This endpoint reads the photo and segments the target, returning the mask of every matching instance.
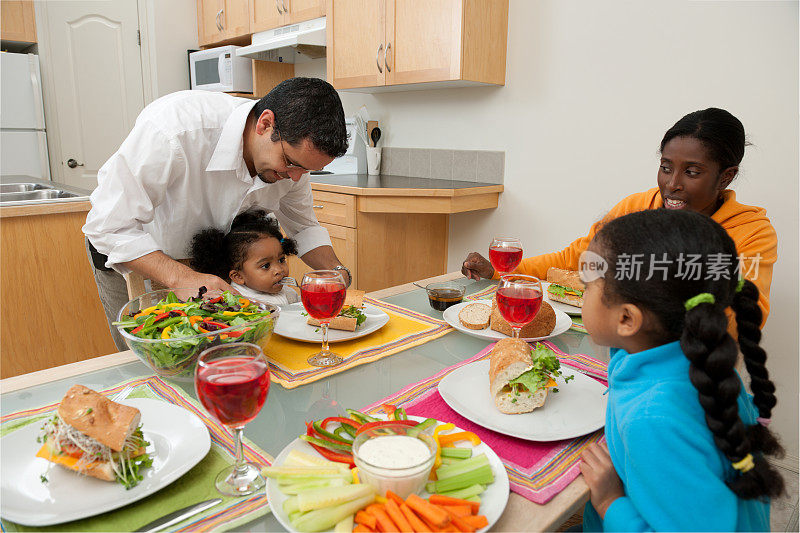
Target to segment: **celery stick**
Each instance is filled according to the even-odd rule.
[[[350,514],[344,519],[337,523],[334,529],[334,533],[352,533],[354,525],[354,514]]]
[[[298,494],[298,508],[303,511],[307,511],[329,507],[336,506],[355,499],[367,496],[374,495],[375,490],[371,485],[365,484],[358,484],[356,485],[349,485],[342,487],[331,487],[309,490]]]
[[[313,466],[282,466],[280,467],[270,466],[261,468],[262,475],[272,478],[283,477],[341,477],[345,471],[337,467]]]
[[[472,456],[472,449],[470,448],[442,447],[441,450],[441,457],[446,458],[467,459]]]
[[[484,454],[480,454],[468,459],[466,459],[456,464],[446,465],[441,467],[436,470],[437,479],[444,479],[467,472],[469,472],[481,466],[488,465],[489,463],[488,459]]]
[[[298,496],[293,496],[286,499],[283,504],[283,509],[285,513],[290,514],[299,511],[298,502]]]
[[[487,487],[484,485],[479,484],[475,484],[466,488],[448,492],[443,492],[439,494],[459,499],[465,499],[470,497],[479,495],[485,491]]]
[[[465,498],[465,500],[481,504],[481,498],[478,496],[471,496],[473,497]]]
[[[282,466],[321,466],[323,467],[345,469],[349,470],[349,466],[347,464],[328,460],[318,456],[313,456],[297,450],[291,450],[287,455]]]
[[[333,527],[349,515],[354,514],[358,511],[374,501],[374,492],[369,495],[362,497],[334,507],[323,508],[308,512],[297,518],[292,524],[298,531],[307,532],[326,531]]]
[[[452,458],[448,457],[442,457],[441,460],[442,465],[448,465],[457,463],[461,461],[463,461],[463,459]]]
[[[426,485],[428,492],[435,493],[447,492],[469,487],[475,484],[489,484],[493,483],[494,479],[491,466],[487,464],[466,472],[433,482]]]
[[[298,510],[288,514],[289,521],[293,523],[296,519],[304,514],[304,513]]]
[[[338,479],[349,480],[348,483],[353,481],[350,474],[342,474],[335,476],[279,476],[272,478],[280,485],[290,485],[300,483],[308,483],[318,481]]]
[[[336,479],[313,481],[301,483],[296,483],[285,485],[281,485],[279,488],[284,494],[295,495],[308,490],[327,487],[340,487],[349,484],[348,481],[342,478],[334,478]]]

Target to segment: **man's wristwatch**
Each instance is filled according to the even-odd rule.
[[[346,267],[342,265],[338,265],[333,268],[333,270],[346,272],[348,277],[347,280],[347,287],[349,288],[352,283],[352,276],[350,270]]]

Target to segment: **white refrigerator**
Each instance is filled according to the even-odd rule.
[[[46,180],[50,180],[50,175],[44,115],[39,60],[38,55],[0,52],[0,122],[0,175],[23,175]]]

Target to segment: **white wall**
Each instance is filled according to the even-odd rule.
[[[778,387],[779,399],[772,427],[781,433],[789,455],[798,456],[798,6],[797,2],[675,1],[668,2],[548,0],[510,0],[506,87],[383,93],[375,96],[341,92],[347,114],[364,104],[380,119],[386,147],[505,150],[505,188],[498,209],[452,217],[449,250],[449,271],[457,270],[469,250],[486,251],[493,234],[512,234],[521,237],[527,256],[557,250],[579,236],[623,196],[655,186],[659,143],[666,129],[688,112],[713,106],[728,109],[744,123],[750,142],[734,188],[741,202],[765,207],[779,236],[779,260],[774,271],[771,315],[764,331],[770,371]],[[324,75],[324,60],[297,66],[296,75]]]
[[[197,0],[140,0],[140,16],[146,17],[147,23],[139,23],[143,33],[147,31],[146,40],[142,45],[147,47],[143,52],[143,62],[150,62],[150,78],[146,72],[144,78],[146,104],[159,97],[173,92],[190,88],[187,57],[187,49],[198,49],[197,14]]]

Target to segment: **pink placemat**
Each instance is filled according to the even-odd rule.
[[[383,403],[390,403],[405,409],[407,414],[435,418],[440,421],[453,423],[460,428],[476,433],[500,457],[508,473],[511,490],[538,504],[544,504],[561,491],[579,475],[580,454],[591,442],[602,442],[604,438],[602,430],[574,439],[552,442],[534,442],[500,434],[482,427],[461,416],[449,407],[438,392],[438,383],[448,374],[461,366],[488,358],[494,343],[471,358],[445,369],[433,376],[411,385],[367,407],[363,411],[372,414],[381,412]],[[579,354],[566,354],[549,341],[540,341],[557,354],[562,364],[574,368],[606,385],[606,364],[590,356]]]

